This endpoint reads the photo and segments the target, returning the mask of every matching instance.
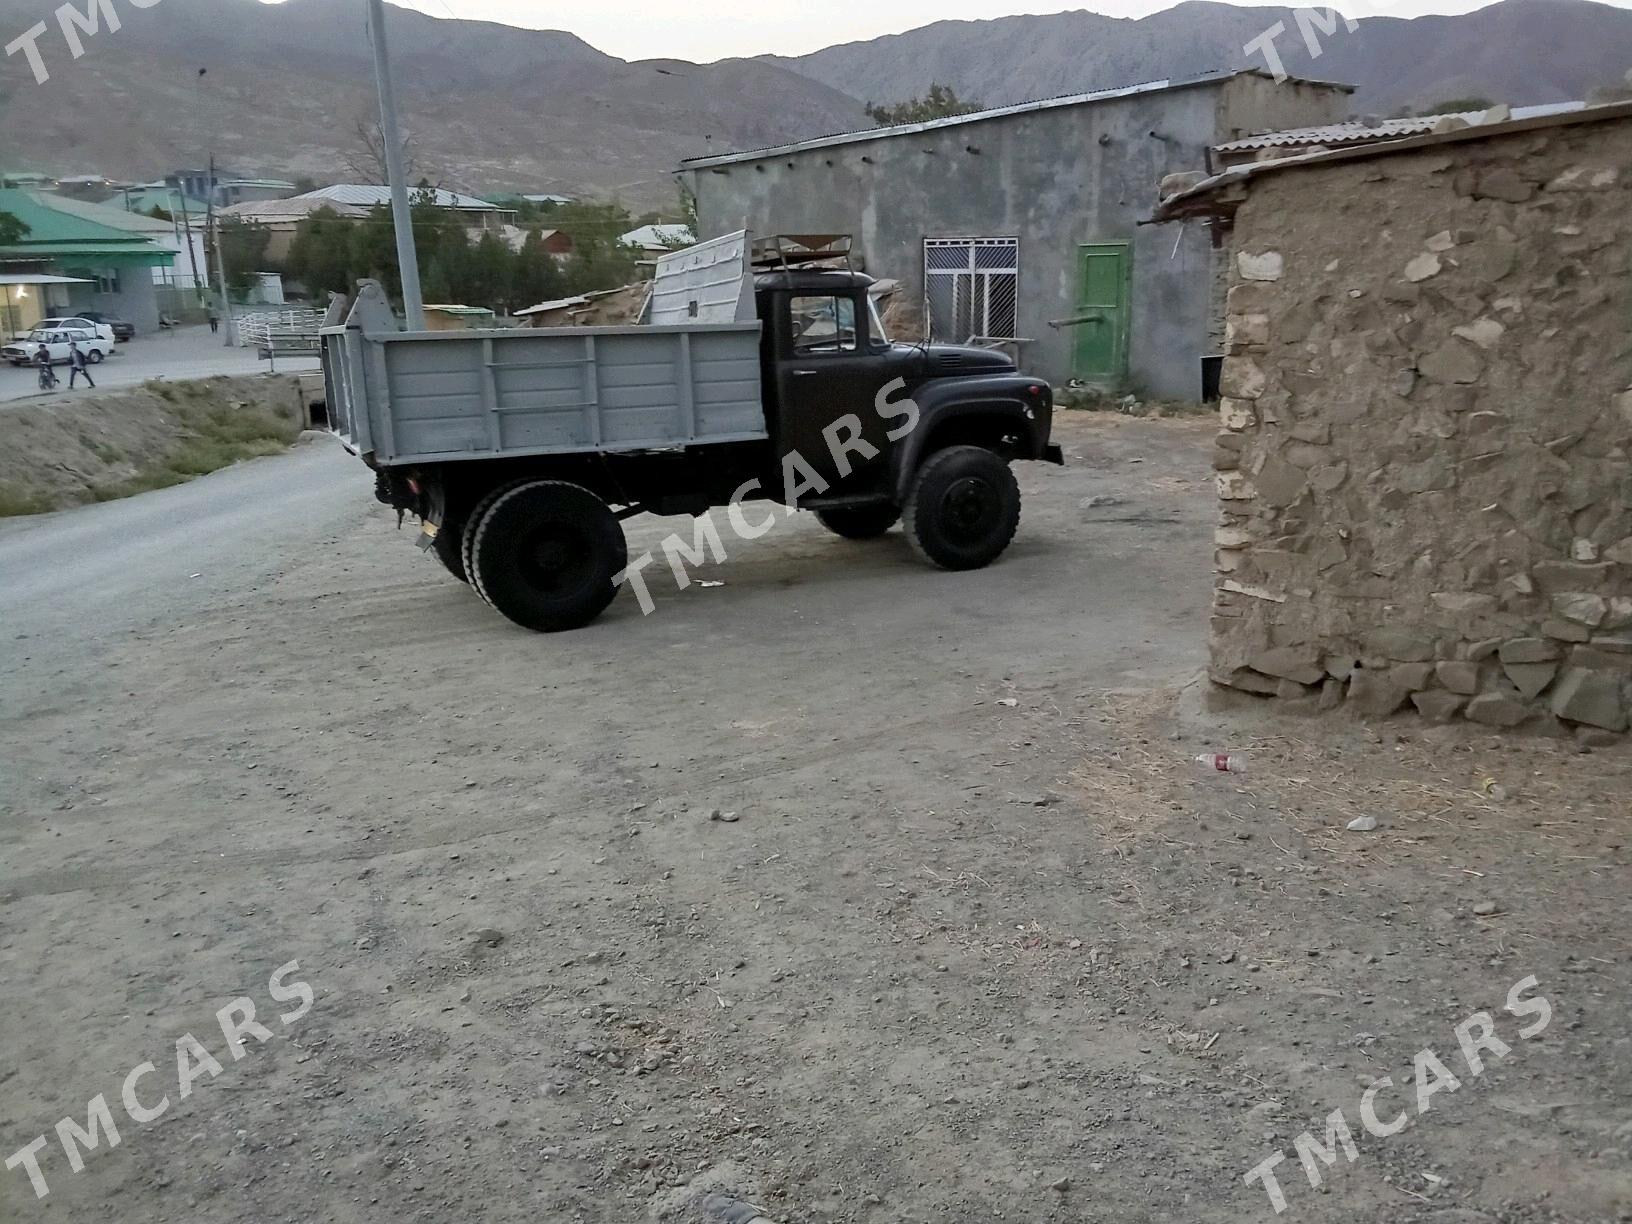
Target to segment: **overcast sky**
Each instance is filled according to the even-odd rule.
[[[772,52],[796,55],[830,45],[897,33],[943,19],[980,19],[1019,13],[1046,13],[1086,7],[1114,16],[1137,17],[1173,6],[1165,0],[1105,0],[1091,5],[1036,2],[1032,0],[900,0],[888,5],[871,0],[690,0],[592,0],[566,5],[544,5],[535,0],[390,0],[435,16],[484,19],[515,25],[569,30],[599,49],[625,59],[664,57],[702,61]],[[1380,14],[1414,16],[1426,13],[1457,13],[1485,7],[1485,0],[1336,0],[1335,7],[1353,16]],[[1632,7],[1632,0],[1609,0],[1621,7]]]

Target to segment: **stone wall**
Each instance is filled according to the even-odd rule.
[[[1328,709],[1344,703],[1372,716],[1415,707],[1424,717],[1603,737],[1627,731],[1632,692],[1632,118],[1621,117],[1265,174],[1255,180],[1235,219],[1220,434],[1215,457],[1221,508],[1210,672],[1217,683]]]

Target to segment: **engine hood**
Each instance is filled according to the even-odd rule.
[[[927,372],[930,377],[950,375],[1017,372],[1016,364],[1004,353],[997,350],[968,346],[944,344],[931,344],[924,347]]]

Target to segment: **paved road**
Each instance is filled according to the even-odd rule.
[[[333,441],[307,443],[284,456],[234,466],[190,483],[128,499],[0,524],[0,712],[55,684],[70,663],[79,671],[88,650],[131,627],[162,617],[183,620],[231,594],[248,594],[283,566],[317,534],[356,516],[371,500],[366,471]]]
[[[269,367],[252,348],[228,348],[203,325],[162,336],[145,336],[117,346],[115,353],[91,372],[99,389],[133,386],[152,379],[190,379],[221,375],[265,372]],[[29,400],[39,396],[36,370],[25,368],[15,368],[0,362],[0,403]],[[318,370],[316,359],[280,359],[277,364],[278,371]],[[65,388],[68,376],[65,368],[58,368]]]

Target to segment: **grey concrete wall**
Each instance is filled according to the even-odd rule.
[[[70,301],[75,310],[95,310],[126,319],[134,325],[139,335],[158,331],[159,318],[158,295],[149,270],[146,266],[133,266],[121,269],[119,294],[97,293],[95,284],[70,286]]]
[[[853,234],[871,274],[899,279],[913,300],[923,299],[922,242],[925,237],[1018,237],[1021,245],[1017,333],[1037,341],[1023,349],[1026,368],[1058,384],[1071,378],[1075,334],[1046,324],[1075,314],[1079,291],[1078,250],[1081,243],[1130,242],[1133,279],[1128,370],[1133,388],[1144,394],[1188,400],[1199,396],[1199,356],[1209,350],[1213,253],[1203,227],[1140,227],[1154,203],[1156,184],[1167,173],[1201,168],[1221,129],[1228,80],[1109,101],[986,119],[907,135],[882,137],[694,171],[688,176],[697,195],[702,237],[716,236],[747,224],[758,233],[841,232]],[[1242,91],[1244,102],[1269,110],[1258,91]],[[1317,115],[1303,122],[1321,121],[1327,105],[1323,94]]]
[[[1237,213],[1220,435],[1215,456],[1221,502],[1210,662],[1215,681],[1240,689],[1383,716],[1412,703],[1424,717],[1599,737],[1626,732],[1632,717],[1632,356],[1627,340],[1632,291],[1632,121],[1624,118],[1545,129],[1263,175]]]

